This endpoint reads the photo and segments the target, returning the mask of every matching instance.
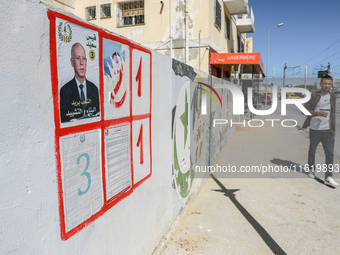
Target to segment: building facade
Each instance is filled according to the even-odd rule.
[[[74,13],[75,7],[75,0],[45,0],[46,2],[51,4],[61,9],[68,11],[72,13]]]
[[[251,33],[255,31],[254,24],[254,14],[252,9],[248,4],[248,0],[166,0],[162,1],[154,0],[75,0],[75,14],[80,17],[100,26],[140,43],[146,46],[217,77],[226,78],[232,77],[234,71],[230,69],[222,69],[210,63],[211,53],[231,53],[252,52],[252,38],[246,38],[246,33]]]

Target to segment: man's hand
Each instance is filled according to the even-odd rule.
[[[334,132],[334,138],[336,136],[336,132]]]
[[[327,117],[328,113],[323,111],[319,111],[321,112],[317,112],[317,114],[318,116]]]

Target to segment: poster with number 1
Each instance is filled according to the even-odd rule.
[[[61,239],[65,241],[96,220],[120,201],[126,198],[152,174],[151,125],[152,79],[152,52],[145,48],[130,41],[91,25],[59,13],[49,10],[50,28],[51,76],[55,126],[55,136],[56,160]]]
[[[83,222],[99,211],[103,205],[103,195],[101,161],[101,130],[91,130],[93,131],[84,132],[65,136],[60,138],[61,150],[61,161],[62,179],[64,202],[65,228],[68,232]]]

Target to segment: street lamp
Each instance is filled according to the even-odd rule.
[[[279,23],[277,26],[273,27],[268,30],[268,40],[267,55],[267,59],[266,74],[266,88],[265,103],[266,108],[267,106],[267,98],[268,82],[268,73],[269,57],[269,44],[270,30],[284,25],[283,23]]]

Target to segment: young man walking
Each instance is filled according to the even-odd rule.
[[[336,97],[334,93],[330,92],[333,82],[333,78],[328,75],[322,77],[320,83],[321,89],[313,92],[309,101],[305,105],[306,109],[312,114],[307,117],[303,125],[304,128],[310,127],[310,143],[308,157],[309,178],[315,178],[315,170],[320,169],[325,170],[325,178],[324,182],[326,185],[337,186],[339,184],[332,179],[334,151],[334,144],[336,132],[335,131],[335,119]],[[315,156],[317,147],[321,140],[325,154],[327,167],[315,168]]]

